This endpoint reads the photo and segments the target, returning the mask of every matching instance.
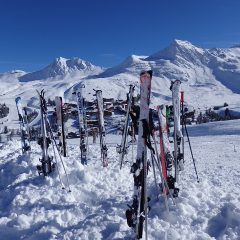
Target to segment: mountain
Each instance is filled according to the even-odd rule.
[[[204,63],[204,53],[205,53],[204,49],[195,46],[191,43],[187,41],[175,40],[168,46],[168,47],[148,57],[146,60],[151,61],[156,61],[160,59],[165,60],[176,61],[184,63],[189,62],[199,64]]]
[[[215,105],[232,104],[235,106],[240,105],[240,47],[206,49],[198,47],[187,41],[175,40],[167,47],[149,56],[142,56],[132,55],[127,57],[123,62],[116,66],[106,69],[101,68],[79,58],[67,59],[60,57],[43,69],[32,73],[27,73],[17,70],[8,73],[0,74],[0,89],[1,93],[0,98],[0,102],[7,102],[10,107],[10,116],[16,116],[15,97],[20,95],[24,104],[31,108],[39,108],[39,100],[35,91],[44,89],[46,93],[46,98],[54,99],[56,95],[62,96],[65,102],[75,102],[76,100],[72,94],[79,86],[80,81],[85,84],[84,97],[89,101],[94,101],[94,89],[101,89],[105,98],[125,99],[129,84],[135,84],[135,94],[140,93],[139,82],[139,74],[142,70],[151,68],[153,72],[151,106],[153,107],[163,103],[170,104],[172,94],[169,88],[172,81],[178,79],[182,81],[181,88],[185,93],[185,100],[187,104],[191,105],[196,109],[205,109]]]
[[[38,80],[42,80],[50,78],[60,78],[68,74],[75,73],[76,73],[83,76],[90,74],[95,74],[101,72],[103,69],[100,67],[94,65],[87,61],[81,60],[83,59],[77,58],[68,59],[61,57],[55,59],[52,63],[43,69],[35,72],[29,73],[20,77],[19,79],[22,83],[23,82]]]
[[[240,48],[236,47],[223,49],[219,48],[209,49],[205,49],[198,47],[187,41],[178,40],[174,40],[168,47],[158,52],[147,57],[133,55],[129,57],[119,65],[108,69],[99,75],[99,77],[111,77],[123,73],[127,73],[135,75],[138,75],[142,68],[151,68],[155,77],[159,77],[163,81],[167,80],[169,82],[178,79],[190,86],[199,87],[217,86],[221,88],[225,87],[229,90],[235,93],[240,93]]]
[[[26,74],[26,72],[19,70],[14,70],[12,71],[0,74],[0,94],[1,96],[5,96],[6,94],[19,88],[20,87],[19,78],[20,77]]]
[[[232,48],[228,48],[224,49],[216,48],[208,50],[208,60],[209,58],[208,66],[212,71],[212,72],[216,79],[222,83],[225,86],[234,92],[240,94],[240,87],[239,89],[240,83],[240,49],[239,47],[236,47]]]
[[[145,60],[147,56],[142,56],[132,55],[130,56],[129,56],[120,64],[111,68],[106,69],[104,72],[99,74],[98,77],[104,77],[104,78],[113,76],[118,74],[125,73],[130,74],[139,75],[139,72],[142,70],[150,67],[147,61],[145,61]]]

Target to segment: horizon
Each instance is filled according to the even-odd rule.
[[[0,17],[2,43],[0,47],[0,73],[16,70],[31,72],[39,70],[50,64],[56,57],[63,57],[69,59],[77,57],[90,62],[95,65],[107,68],[120,64],[127,57],[131,55],[151,55],[167,47],[176,39],[190,42],[196,46],[204,48],[228,48],[240,43],[239,39],[240,35],[236,30],[240,17],[238,13],[240,2],[234,1],[218,0],[195,2],[191,0],[164,2],[156,0],[134,0],[130,1],[124,0],[105,0],[100,2],[92,0],[85,2],[74,0],[54,0],[50,2],[44,1],[33,3],[29,0],[24,0],[20,2],[16,0],[3,1],[2,8],[2,13]]]

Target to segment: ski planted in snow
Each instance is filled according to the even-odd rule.
[[[161,165],[163,177],[164,178],[162,183],[163,189],[168,195],[170,192],[170,196],[174,198],[178,196],[179,189],[175,187],[175,178],[173,175],[172,170],[173,172],[173,167],[174,159],[170,151],[170,149],[168,137],[168,124],[166,106],[162,105],[158,107],[158,111],[157,109],[158,114],[159,126],[160,148],[160,155]],[[164,187],[164,181],[167,185],[168,186],[165,185]]]
[[[100,90],[95,90],[96,94],[96,98],[98,111],[98,117],[99,125],[98,123],[99,129],[100,143],[101,153],[101,157],[103,165],[105,168],[108,164],[107,153],[106,138],[106,133],[104,123],[104,108],[103,104],[102,91]]]
[[[77,106],[78,108],[79,125],[80,143],[81,161],[81,162],[83,165],[87,164],[87,154],[88,136],[87,124],[86,115],[86,110],[85,101],[83,97],[83,94],[82,89],[86,87],[85,86],[84,84],[80,84],[79,88],[76,92],[72,93],[76,95]]]
[[[166,126],[164,126],[164,121],[162,113],[162,110],[163,106],[158,106],[157,110],[158,116],[159,125],[159,129],[160,147],[160,156],[161,164],[160,164],[162,172],[163,179],[162,186],[163,191],[165,191],[165,186],[164,181],[167,182],[167,176],[168,178],[167,169],[167,154],[168,152],[166,148],[165,139],[165,132]]]
[[[65,158],[67,155],[66,139],[65,135],[64,120],[63,108],[63,104],[62,97],[57,96],[55,97],[56,111],[57,121],[58,131],[59,145],[61,152],[61,153]]]
[[[120,170],[122,167],[122,165],[124,157],[127,154],[128,150],[128,145],[127,138],[129,125],[130,115],[130,111],[132,104],[133,100],[134,86],[132,85],[130,85],[128,96],[128,100],[126,116],[124,126],[123,133],[122,137],[121,144],[117,146],[117,151],[120,155],[119,154]]]
[[[19,118],[20,130],[21,134],[22,152],[23,154],[30,150],[31,149],[30,145],[29,136],[27,116],[25,111],[23,111],[21,100],[21,97],[17,97],[15,100],[18,113]]]
[[[174,133],[173,131],[174,137],[173,135],[174,143],[174,150],[173,154],[174,156],[175,176],[175,181],[178,182],[179,178],[179,171],[183,170],[183,154],[181,148],[181,141],[183,141],[183,137],[181,128],[181,124],[180,105],[181,107],[180,98],[180,84],[181,84],[180,80],[175,80],[177,81],[172,82],[171,88],[170,88],[172,92],[173,112],[174,122]]]
[[[41,136],[38,141],[38,143],[41,147],[42,151],[42,158],[38,159],[41,163],[41,165],[37,165],[37,167],[39,175],[42,174],[45,176],[47,176],[52,172],[53,172],[55,168],[55,164],[53,162],[53,157],[51,156],[49,156],[48,150],[50,143],[51,145],[51,140],[47,133],[47,125],[46,121],[47,117],[47,105],[46,101],[44,97],[44,90],[40,91],[42,92],[37,91],[38,95],[39,95],[40,105],[41,126]]]
[[[145,239],[147,239],[147,227],[148,203],[149,199],[147,196],[147,189],[146,189],[148,165],[147,156],[147,147],[151,149],[150,133],[149,118],[149,109],[151,88],[152,72],[151,70],[147,71],[140,72],[140,111],[138,132],[137,155],[136,162],[132,165],[131,169],[131,173],[133,173],[134,181],[134,191],[133,202],[131,206],[129,204],[129,209],[126,210],[126,215],[128,226],[133,228],[135,232],[136,239],[141,239],[143,236],[143,230],[145,227]]]

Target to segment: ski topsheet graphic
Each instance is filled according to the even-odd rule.
[[[20,127],[21,137],[22,149],[22,153],[24,153],[30,150],[30,143],[29,138],[28,125],[26,113],[27,112],[23,111],[21,100],[21,97],[17,97],[15,100],[18,113]]]

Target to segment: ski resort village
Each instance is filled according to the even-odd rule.
[[[2,73],[0,77],[0,157],[0,238],[4,240],[32,239],[36,240],[55,239],[73,240],[77,239],[106,240],[121,239],[178,240],[235,240],[240,239],[240,90],[240,47],[207,49],[198,47],[187,41],[174,40],[169,46],[150,56],[130,55],[119,65],[109,68],[104,68],[78,58],[67,59],[62,57],[57,58],[50,64],[35,72],[26,72],[18,70]]]

